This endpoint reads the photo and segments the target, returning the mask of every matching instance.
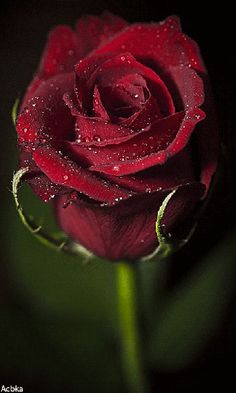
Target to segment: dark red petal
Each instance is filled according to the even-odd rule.
[[[205,85],[206,99],[203,108],[207,115],[205,120],[201,123],[199,125],[197,132],[197,143],[198,155],[200,158],[201,181],[206,187],[206,194],[210,186],[212,179],[217,167],[217,161],[218,163],[220,145],[218,124],[217,121],[216,110],[210,85],[207,74],[202,76]]]
[[[139,131],[142,130],[147,129],[150,125],[151,124],[162,117],[159,106],[155,98],[151,96],[150,96],[141,109],[135,113],[127,119],[123,119],[120,124],[123,126],[129,127],[133,130]]]
[[[130,197],[131,193],[106,181],[98,176],[94,175],[87,170],[80,167],[75,163],[70,160],[65,158],[61,154],[51,147],[47,146],[48,147],[39,147],[33,154],[33,158],[37,165],[42,171],[53,183],[74,189],[98,201],[109,203],[114,203],[121,199]]]
[[[72,73],[67,74],[61,74],[49,79],[47,82],[42,83],[35,93],[35,96],[30,99],[27,105],[17,118],[16,127],[20,143],[32,143],[33,146],[49,136],[61,140],[59,139],[69,138],[74,127],[74,120],[62,97],[66,91],[71,91],[73,88],[74,77]]]
[[[30,186],[35,194],[41,199],[45,202],[47,202],[54,198],[55,196],[65,194],[69,192],[68,188],[56,184],[50,181],[48,177],[41,173],[27,180],[27,182]]]
[[[110,52],[119,53],[126,51],[131,53],[138,60],[155,58],[164,69],[168,69],[172,65],[177,65],[184,64],[199,71],[204,71],[205,70],[197,44],[181,32],[181,28],[180,23],[177,17],[171,16],[164,21],[159,23],[147,24],[141,23],[131,25],[121,32],[112,40],[106,43],[93,51],[92,55],[102,54]]]
[[[97,56],[96,58],[92,57],[88,57],[81,60],[75,65],[74,69],[76,77],[75,93],[77,98],[80,111],[85,113],[90,110],[89,105],[92,101],[91,92],[93,89],[95,83],[95,79],[91,81],[92,76],[98,70],[100,65],[106,60],[113,56],[109,53],[101,56]]]
[[[26,148],[25,150],[24,146],[19,145],[18,147],[19,155],[19,166],[20,168],[24,168],[28,167],[30,172],[38,173],[41,172],[35,163],[32,157],[32,152],[29,152]]]
[[[118,176],[106,175],[107,179],[117,183],[121,186],[131,190],[135,192],[151,192],[159,190],[170,190],[180,185],[193,182],[195,180],[195,176],[192,159],[191,158],[191,150],[188,145],[186,148],[166,162],[165,165],[158,165],[138,173],[132,175],[124,176]]]
[[[198,203],[201,199],[204,194],[205,190],[205,186],[200,183],[191,183],[193,184],[188,184],[178,188],[178,189],[175,193],[171,198],[166,208],[162,219],[162,223],[164,232],[170,233],[176,237],[181,239],[183,235],[183,230],[184,224],[190,221],[188,232],[192,229],[195,223],[194,217],[194,211]]]
[[[88,15],[83,17],[79,19],[76,25],[76,31],[78,36],[81,41],[82,49],[82,53],[84,57],[87,54],[92,50],[108,40],[118,32],[127,26],[127,22],[121,18],[110,13],[105,10],[100,17],[92,15]]]
[[[172,98],[166,86],[159,76],[150,68],[145,66],[137,61],[135,59],[130,53],[121,53],[121,54],[111,57],[105,61],[96,70],[90,79],[91,84],[96,82],[99,87],[103,88],[107,86],[111,87],[116,86],[121,78],[127,75],[134,74],[133,79],[135,79],[135,73],[141,76],[144,78],[151,93],[156,99],[163,115],[164,116],[174,113],[174,106]],[[93,60],[96,61],[96,56]]]
[[[171,67],[169,67],[169,74],[170,78],[174,84],[178,93],[177,100],[181,101],[181,108],[187,109],[202,105],[204,101],[204,87],[202,79],[198,75],[195,70],[190,68],[183,65]],[[173,93],[173,99],[174,97],[174,91]]]
[[[110,207],[90,206],[81,202],[73,203],[66,208],[62,208],[65,202],[65,197],[56,198],[55,203],[55,213],[60,226],[70,237],[84,246],[99,256],[114,260],[134,260],[139,258],[152,252],[157,245],[157,237],[155,231],[155,224],[157,211],[166,193],[159,192],[154,194],[143,194],[130,198],[130,202],[127,204],[121,202],[118,206]]]
[[[130,106],[138,109],[142,106],[150,95],[145,79],[139,74],[135,73],[125,74],[121,78],[117,79],[115,85],[111,85],[107,79],[104,86],[100,85],[100,89],[103,100],[107,108],[111,107],[112,110],[118,110],[122,107],[126,107]]]
[[[162,164],[185,147],[194,129],[196,124],[204,118],[204,112],[197,108],[187,112],[181,112],[161,120],[153,124],[149,131],[145,131],[134,135],[131,139],[118,145],[112,145],[103,147],[89,148],[82,146],[73,142],[68,143],[72,152],[80,157],[90,165],[90,170],[101,172],[106,174],[118,176],[132,174],[156,165]]]
[[[76,141],[71,143],[80,146],[85,146],[86,148],[92,146],[104,146],[112,144],[118,144],[132,138],[134,131],[120,125],[114,124],[107,122],[102,119],[98,118],[94,118],[82,116],[77,116],[76,121]]]
[[[56,198],[55,203],[55,209],[57,220],[64,231],[76,241],[80,243],[93,252],[98,255],[113,260],[135,260],[151,253],[158,245],[155,227],[157,212],[161,204],[167,193],[161,191],[153,193],[139,194],[113,207],[103,207],[96,205],[90,205],[80,202],[73,203],[65,209],[63,208],[65,201],[65,197]],[[176,193],[171,200],[171,208],[166,209],[163,220],[167,234],[172,227],[174,222],[177,225],[183,225],[183,219],[190,218],[194,208],[197,204],[204,190],[204,186],[199,183],[182,186]]]
[[[154,98],[150,97],[142,109],[125,121],[120,122],[123,124],[115,124],[98,117],[89,117],[81,114],[77,107],[73,94],[69,95],[65,94],[63,98],[70,110],[72,115],[76,117],[75,136],[74,141],[81,146],[104,146],[113,144],[115,145],[133,138],[134,134],[136,134],[140,131],[150,130],[150,122],[154,122],[160,115],[159,108]],[[128,127],[130,123],[131,128]]]
[[[45,49],[44,50],[39,67],[35,77],[31,83],[23,100],[22,109],[27,105],[27,101],[34,96],[37,89],[42,82],[58,74],[71,72],[73,71],[73,67],[82,56],[80,45],[78,38],[75,32],[73,32],[71,28],[67,26],[62,25],[56,27],[50,32]]]
[[[102,102],[99,90],[97,86],[95,84],[93,95],[93,112],[94,116],[99,117],[106,121],[110,120],[109,116]]]

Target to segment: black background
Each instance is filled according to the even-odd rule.
[[[8,165],[10,155],[16,155],[14,144],[15,137],[10,118],[11,109],[17,95],[22,97],[36,67],[46,40],[47,33],[53,26],[61,23],[72,25],[81,14],[89,13],[98,14],[106,9],[123,17],[129,21],[159,21],[171,14],[179,15],[182,22],[183,30],[198,42],[211,79],[218,112],[222,144],[222,152],[218,181],[206,214],[201,220],[196,233],[190,245],[176,255],[174,263],[170,267],[168,285],[170,291],[183,278],[197,261],[198,257],[219,242],[224,236],[235,228],[236,178],[235,79],[235,45],[234,38],[235,22],[231,16],[233,11],[226,2],[208,4],[204,2],[157,1],[153,4],[147,1],[108,1],[98,0],[94,2],[90,0],[82,1],[27,1],[16,1],[2,2],[0,8],[1,15],[0,24],[1,46],[0,52],[1,124],[1,144],[0,148],[1,168],[1,185],[4,189],[9,186],[9,180],[14,167]],[[152,372],[154,391],[157,379],[160,392],[186,392],[209,388],[212,390],[221,384],[223,391],[228,389],[230,379],[234,380],[233,369],[236,353],[236,299],[228,308],[224,322],[200,358],[185,370],[172,374]],[[1,281],[0,295],[2,303],[12,303],[16,308],[20,307],[15,296],[7,266],[7,250],[4,250],[4,233],[2,243],[3,257],[0,265]],[[35,382],[30,388],[32,392],[53,393],[44,391],[39,381]],[[6,209],[10,195],[3,191]],[[9,384],[14,382],[14,369],[11,376],[2,376],[9,379]],[[0,227],[4,231],[4,222]]]

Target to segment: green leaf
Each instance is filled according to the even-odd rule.
[[[70,254],[75,255],[79,255],[85,257],[85,262],[92,258],[92,253],[87,250],[82,246],[70,240],[63,234],[59,237],[58,234],[49,234],[43,230],[41,225],[36,225],[32,217],[28,217],[24,212],[19,202],[18,197],[18,190],[21,182],[26,174],[30,172],[28,167],[23,167],[25,168],[21,168],[14,174],[12,182],[12,191],[15,202],[16,207],[21,220],[24,225],[34,236],[38,240],[46,246],[52,248],[57,251],[63,251]]]
[[[201,263],[183,283],[176,289],[174,293],[170,294],[157,316],[153,335],[150,340],[149,346],[150,352],[150,359],[152,366],[169,370],[175,370],[186,366],[198,356],[206,346],[209,340],[215,333],[224,316],[225,309],[231,298],[235,285],[236,266],[235,261],[236,257],[235,234],[234,236],[228,239],[208,256]]]

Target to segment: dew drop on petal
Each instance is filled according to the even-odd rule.
[[[119,171],[120,168],[119,165],[115,165],[114,167],[113,165],[113,170],[115,171]]]
[[[94,138],[94,141],[100,142],[101,141],[101,137],[98,135],[94,135],[93,140]]]

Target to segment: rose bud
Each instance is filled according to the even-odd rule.
[[[208,193],[217,162],[218,136],[214,116],[214,111],[207,74],[197,44],[183,33],[177,17],[170,17],[159,23],[143,23],[129,24],[119,17],[106,12],[99,17],[87,16],[78,20],[74,32],[69,26],[58,26],[51,31],[38,70],[25,95],[16,123],[20,153],[20,166],[29,168],[28,182],[36,194],[46,202],[52,199],[58,224],[71,238],[99,256],[114,260],[124,259],[133,260],[149,255],[159,246],[155,228],[157,213],[166,197],[175,190],[163,214],[162,225],[164,233],[177,239],[182,237],[183,228],[194,226],[194,217]]]

